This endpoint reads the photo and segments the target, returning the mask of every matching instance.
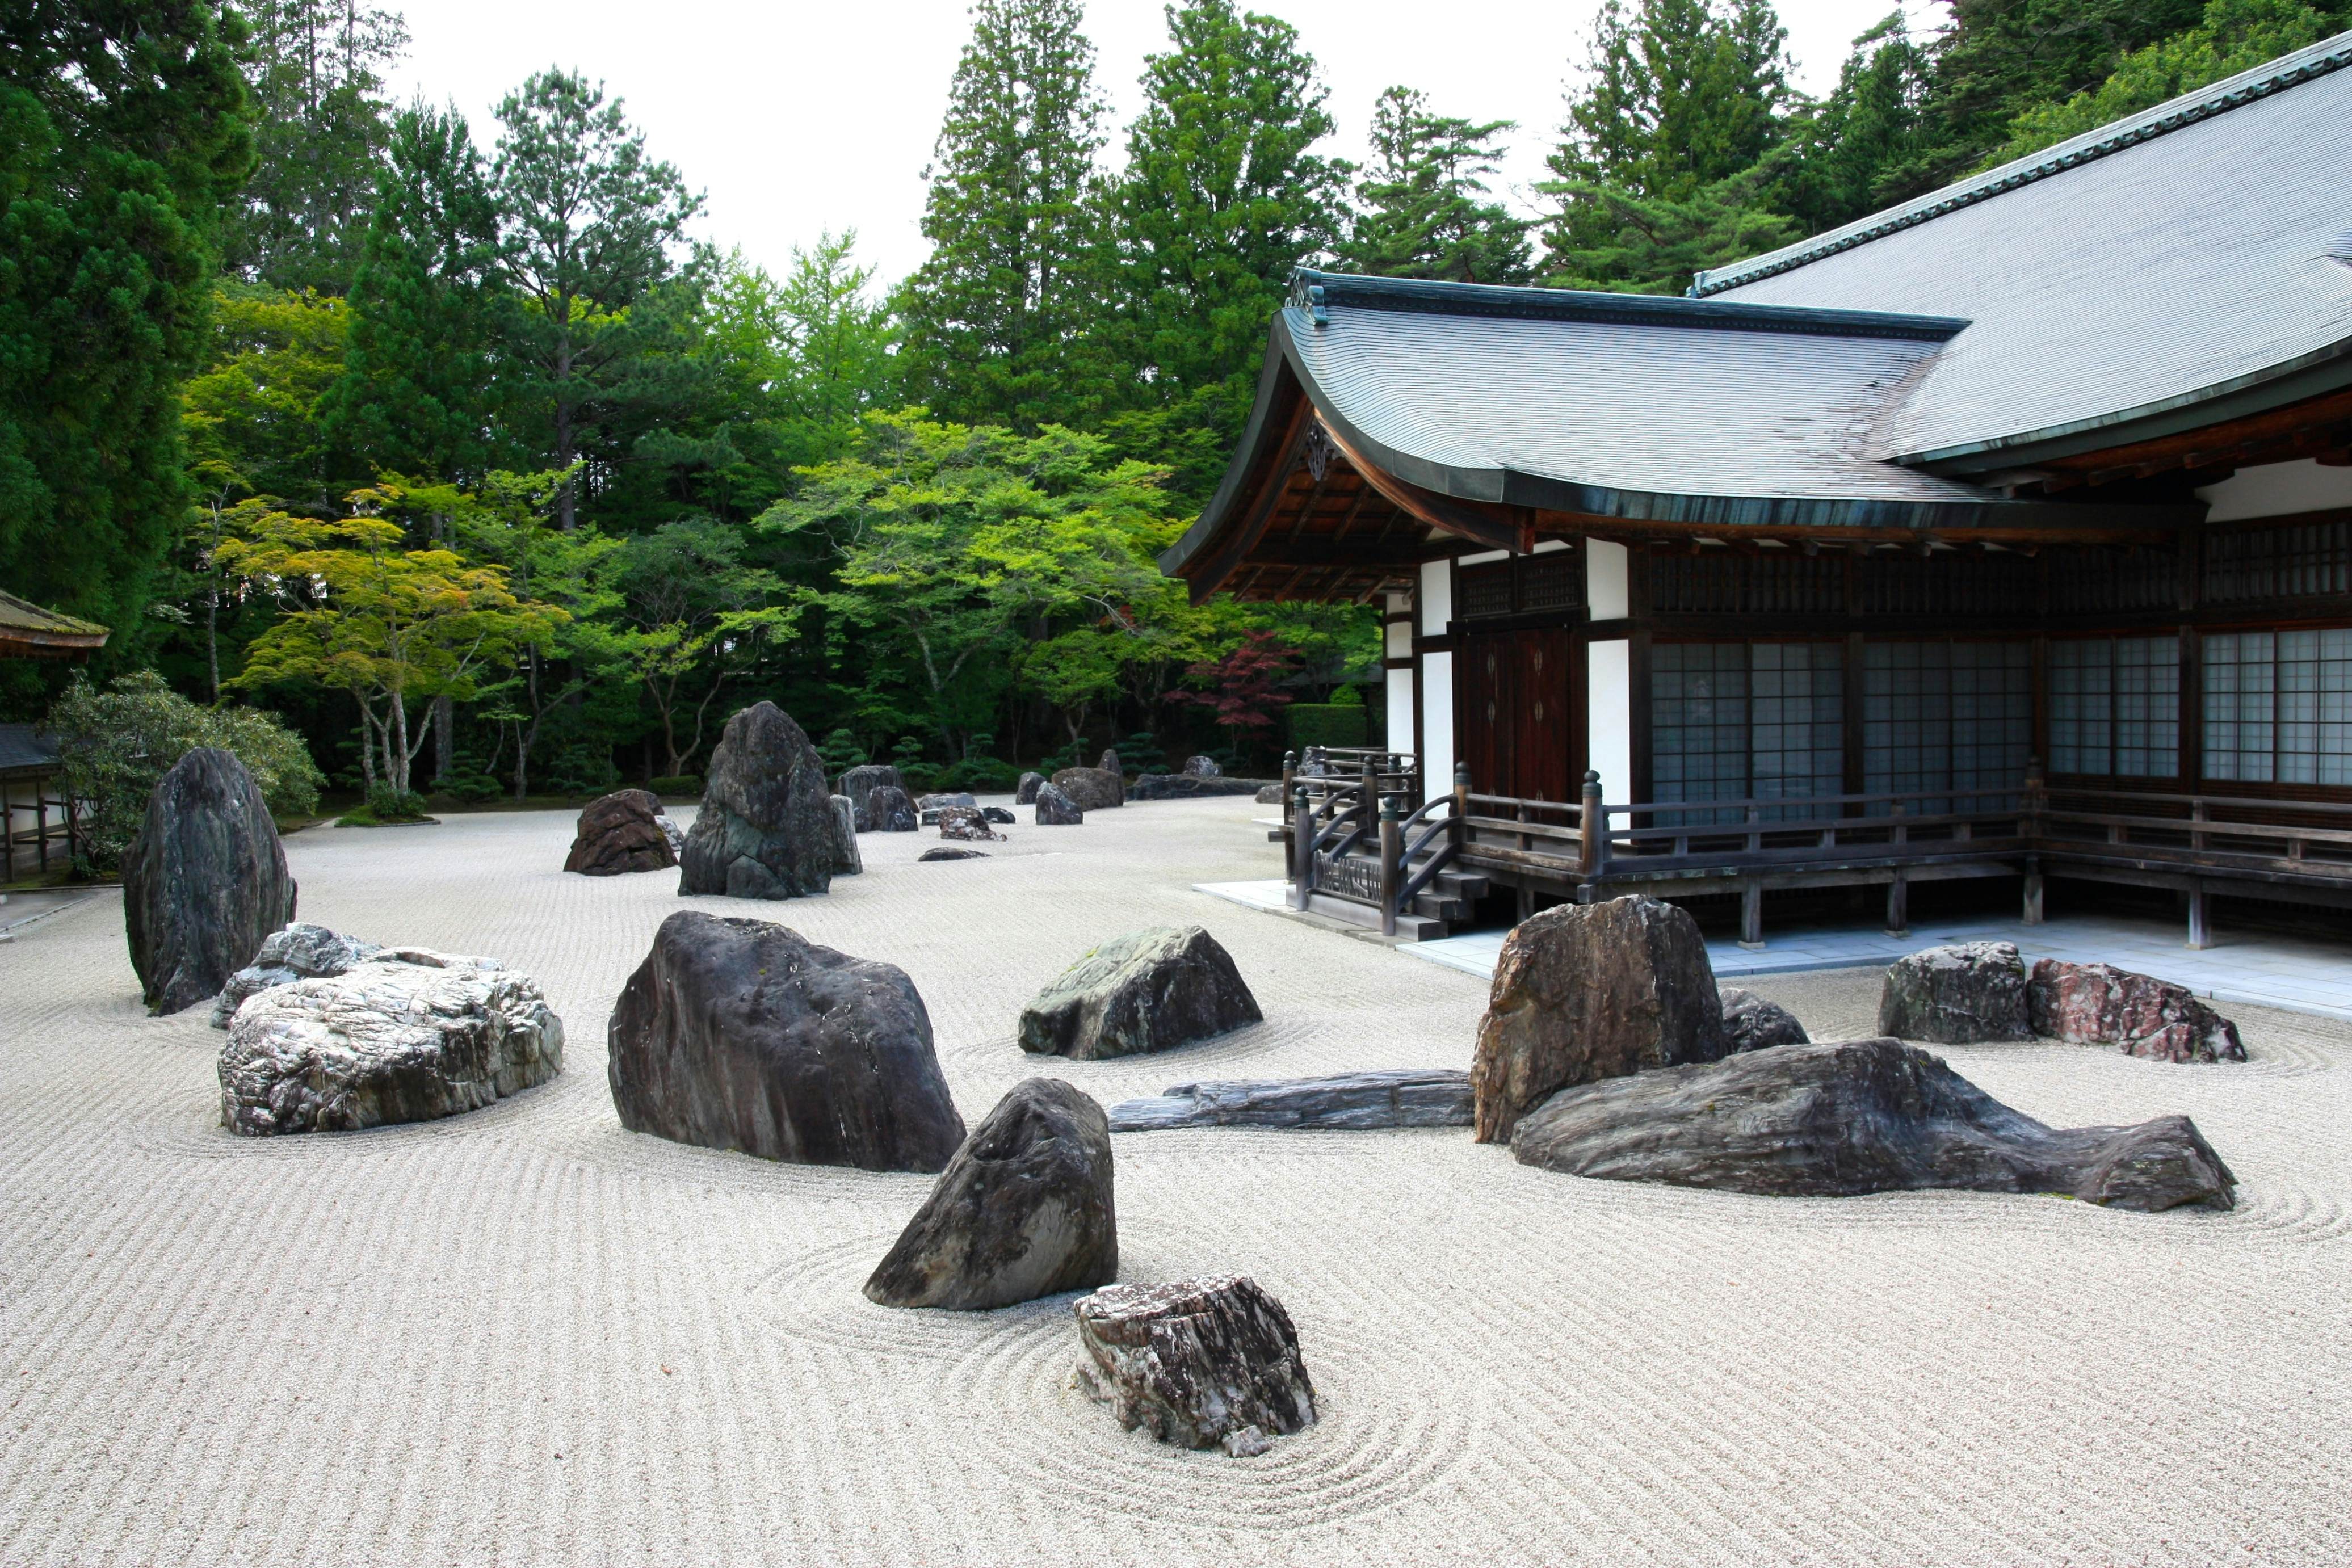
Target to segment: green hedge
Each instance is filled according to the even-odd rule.
[[[1368,744],[1369,727],[1367,709],[1360,703],[1349,705],[1334,704],[1294,705],[1288,707],[1290,745],[1300,750],[1309,746],[1361,747]]]
[[[699,796],[703,789],[703,780],[699,776],[685,775],[653,779],[646,787],[650,792],[659,797],[680,797]]]

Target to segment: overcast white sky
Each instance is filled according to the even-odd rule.
[[[701,235],[780,271],[792,249],[827,229],[856,228],[862,257],[895,279],[922,260],[923,181],[950,78],[968,32],[967,0],[888,0],[867,5],[805,0],[383,0],[404,13],[414,41],[393,82],[397,96],[456,101],[487,146],[495,141],[494,104],[531,71],[554,64],[582,70],[624,99],[656,155],[672,162],[708,199]],[[1427,90],[1440,113],[1518,121],[1506,179],[1519,191],[1538,179],[1561,115],[1562,82],[1584,54],[1596,0],[1454,4],[1440,0],[1255,0],[1249,7],[1290,20],[1326,74],[1340,155],[1359,159],[1372,100],[1394,82]],[[1088,31],[1097,48],[1097,79],[1114,104],[1112,158],[1136,106],[1142,57],[1167,47],[1160,0],[1087,0]],[[1894,0],[1782,0],[1802,86],[1819,93],[1833,83],[1851,40],[1893,9]]]

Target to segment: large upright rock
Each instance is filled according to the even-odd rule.
[[[1722,1004],[1698,927],[1686,911],[1638,894],[1591,905],[1559,905],[1522,922],[1507,936],[1493,978],[1489,1008],[1480,1022],[1472,1071],[1478,1142],[1506,1141],[1518,1117],[1559,1088],[1657,1068],[1718,1060],[1727,1049]]]
[[[680,894],[774,900],[827,892],[836,862],[836,832],[822,761],[799,725],[772,703],[762,701],[732,716],[712,757],[701,808],[688,833],[681,862]]]
[[[442,954],[419,947],[389,949],[331,976],[310,977],[261,991],[237,1009],[219,1061],[223,1124],[247,1135],[357,1130],[380,1124],[434,1119],[472,1111],[551,1078],[561,1071],[564,1030],[530,977],[489,959]]]
[[[230,976],[251,962],[268,936],[294,918],[298,891],[260,789],[245,764],[227,750],[200,747],[186,752],[152,790],[143,824],[122,864],[123,905],[130,954],[151,1013],[168,1014],[215,998]]]
[[[893,965],[857,958],[815,945],[782,925],[684,911],[668,916],[619,998],[609,1025],[609,1082],[623,1126],[682,1142],[798,1163],[936,1172],[946,1165],[965,1134],[936,1058],[929,1016],[910,979]]]
[[[1021,774],[1016,788],[1015,805],[1028,805],[1034,802],[1040,788],[1050,782],[1044,774],[1034,771],[1025,771]]]
[[[1117,1277],[1118,1249],[1110,1132],[1103,1109],[1066,1081],[1042,1077],[1026,1080],[1009,1092],[957,1151],[929,1197],[864,1288],[868,1299],[888,1306],[983,1310],[1108,1283]]]
[[[2027,975],[2017,946],[2008,942],[1980,942],[1932,947],[1899,959],[1885,970],[1877,1024],[1881,1034],[1908,1040],[1950,1044],[2032,1039],[2026,988]]]
[[[1123,778],[1116,772],[1097,768],[1071,768],[1058,770],[1050,782],[1076,802],[1081,810],[1111,809],[1124,805],[1125,787]]]
[[[1205,1276],[1170,1283],[1114,1285],[1078,1301],[1074,1307],[1086,1359],[1078,1365],[1079,1385],[1130,1430],[1140,1427],[1162,1443],[1195,1449],[1222,1446],[1237,1458],[1264,1453],[1270,1436],[1293,1434],[1318,1420],[1315,1397],[1291,1320],[1280,1302],[1246,1276]]]
[[[903,790],[903,780],[896,766],[869,764],[848,768],[841,776],[835,792],[846,797],[852,801],[856,831],[877,831],[868,808],[869,798],[875,789],[885,787]]]
[[[1118,937],[1090,952],[1042,991],[1021,1013],[1018,1041],[1025,1051],[1088,1060],[1161,1051],[1260,1021],[1263,1015],[1229,955],[1202,926],[1152,928]]]
[[[1038,789],[1034,799],[1034,816],[1036,825],[1078,825],[1084,822],[1084,811],[1069,794],[1057,786],[1048,783]]]
[[[646,790],[633,789],[612,792],[593,802],[581,812],[564,871],[595,877],[661,870],[678,863],[668,837],[663,831],[664,813],[660,800]]]
[[[2116,1045],[2125,1054],[2174,1062],[2243,1061],[2247,1055],[2233,1023],[2206,1005],[2184,987],[2104,964],[2075,964],[2044,958],[2034,964],[2026,988],[2030,1021],[2034,1034],[2064,1041]]]
[[[848,796],[836,794],[830,798],[835,827],[835,874],[855,874],[862,873],[862,854],[858,844],[854,803]]]
[[[1894,1038],[1790,1046],[1564,1089],[1518,1122],[1511,1143],[1521,1162],[1580,1176],[1782,1195],[1822,1197],[1927,1187],[2063,1194],[2123,1209],[2155,1210],[2188,1204],[2230,1208],[2235,1178],[2186,1117],[2171,1116],[2132,1126],[2054,1130],[1994,1100],[1929,1053]]]
[[[919,816],[912,800],[902,788],[893,785],[877,786],[870,791],[867,800],[867,818],[859,831],[892,832],[916,831],[919,824]]]
[[[1096,765],[1097,769],[1117,775],[1123,775],[1123,764],[1117,748],[1107,748],[1099,757]]]
[[[215,1029],[227,1030],[243,1002],[251,996],[276,986],[291,984],[302,978],[338,976],[383,952],[379,946],[336,934],[324,926],[293,922],[265,938],[251,964],[228,977],[215,1000],[210,1022]]]

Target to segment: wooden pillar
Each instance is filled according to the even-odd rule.
[[[1399,889],[1402,886],[1402,831],[1398,799],[1392,795],[1383,795],[1379,804],[1381,928],[1383,936],[1395,936],[1397,926]]]
[[[1907,872],[1899,866],[1895,869],[1888,889],[1886,903],[1885,930],[1888,935],[1900,937],[1909,936],[1907,918]]]
[[[2029,927],[2043,924],[2045,915],[2044,899],[2045,894],[2044,880],[2038,858],[2031,855],[2027,860],[2023,881],[2021,922]]]
[[[2188,948],[2201,950],[2210,946],[2211,935],[2210,925],[2207,887],[2202,878],[2192,878],[2188,894]]]
[[[1296,750],[1286,750],[1282,763],[1281,788],[1285,828],[1288,829],[1292,821],[1292,799],[1296,780],[1297,756]]]
[[[46,792],[46,780],[38,778],[33,780],[38,866],[40,873],[45,875],[49,868],[49,851],[47,818],[47,798]],[[10,871],[13,876],[13,862]]]
[[[1760,950],[1766,946],[1761,933],[1762,891],[1759,879],[1751,877],[1741,880],[1741,918],[1739,944],[1745,950]]]

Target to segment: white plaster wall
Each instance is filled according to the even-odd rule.
[[[1512,552],[1507,550],[1493,550],[1465,555],[1455,564],[1465,567],[1485,564],[1510,559]]]
[[[1570,541],[1559,538],[1548,538],[1535,542],[1531,553],[1539,554],[1549,553],[1570,549]]]
[[[1390,751],[1410,753],[1415,749],[1413,710],[1412,673],[1410,669],[1390,669],[1385,672],[1386,715],[1385,737],[1381,743]],[[1412,628],[1409,622],[1391,622],[1384,627],[1384,654],[1390,658],[1411,658]],[[1390,615],[1403,613],[1412,610],[1412,595],[1392,591],[1385,596],[1385,609]]]
[[[2352,507],[2352,468],[2323,466],[2313,459],[2246,467],[2221,483],[2199,489],[2196,494],[2210,504],[2207,522],[2221,522]]]
[[[1604,800],[1631,802],[1633,796],[1631,753],[1631,679],[1630,642],[1622,640],[1591,643],[1588,646],[1589,766],[1600,773]],[[1573,787],[1580,792],[1582,780],[1573,781]]]
[[[1630,614],[1627,549],[1622,544],[1601,539],[1587,539],[1587,604],[1593,621],[1622,619]]]
[[[1443,636],[1451,619],[1451,561],[1442,559],[1423,563],[1420,569],[1420,589],[1417,596],[1421,616],[1421,633],[1425,636]]]
[[[1425,789],[1431,796],[1452,790],[1454,767],[1454,741],[1453,653],[1440,653],[1424,655],[1423,663],[1423,717],[1426,731],[1420,751]]]

